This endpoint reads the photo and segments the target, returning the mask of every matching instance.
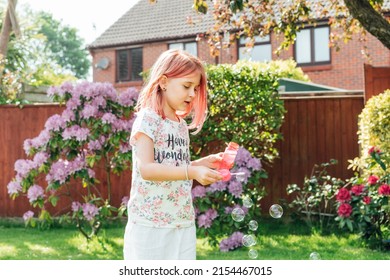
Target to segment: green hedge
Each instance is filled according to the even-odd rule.
[[[385,155],[389,155],[390,153],[390,90],[387,90],[382,93],[369,99],[366,104],[362,112],[359,116],[359,129],[358,133],[361,152],[361,158],[365,163],[371,156],[366,152],[373,146],[379,148]],[[378,175],[382,174],[383,170],[378,167],[376,171],[379,171]],[[370,171],[374,173],[374,170]]]
[[[285,112],[284,105],[277,91],[279,78],[288,76],[286,71],[281,71],[282,66],[277,67],[273,64],[249,62],[242,61],[235,64],[208,65],[207,69],[209,93],[209,110],[208,117],[200,133],[192,137],[192,153],[195,157],[218,151],[224,148],[226,143],[234,141],[251,152],[253,156],[267,162],[271,162],[279,154],[275,147],[276,141],[282,138],[280,131]]]

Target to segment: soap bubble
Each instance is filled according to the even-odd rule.
[[[237,222],[240,222],[244,220],[245,214],[243,210],[244,209],[242,209],[238,207],[236,208],[234,208],[231,213],[232,219]]]
[[[244,197],[243,200],[243,206],[247,208],[249,208],[253,206],[253,202],[251,198],[249,197]]]
[[[256,259],[258,256],[258,254],[257,250],[253,249],[250,249],[248,253],[249,258],[252,259]]]
[[[311,260],[320,260],[321,258],[319,254],[320,253],[314,252],[312,252],[309,257]]]
[[[257,230],[258,226],[258,225],[257,221],[253,220],[251,220],[248,225],[250,230],[255,231]]]
[[[271,217],[276,218],[280,218],[283,214],[283,209],[280,205],[276,204],[275,204],[270,207],[269,212],[271,216]]]
[[[252,234],[248,234],[250,235],[244,235],[242,238],[242,242],[245,247],[249,247],[253,246],[257,244],[256,237]]]

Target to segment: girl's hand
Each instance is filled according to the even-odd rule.
[[[223,153],[221,152],[222,153],[213,154],[209,155],[198,160],[193,162],[193,165],[198,166],[204,166],[213,169],[218,169],[222,160]]]
[[[200,183],[202,185],[209,185],[221,180],[222,180],[222,176],[219,172],[204,166],[190,166],[188,167],[189,177],[193,179],[194,179]]]

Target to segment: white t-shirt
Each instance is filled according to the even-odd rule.
[[[142,178],[140,173],[135,155],[137,148],[136,143],[140,133],[143,133],[152,139],[154,143],[154,152],[155,162],[165,165],[176,166],[183,166],[190,164],[189,141],[189,134],[187,124],[182,118],[179,123],[165,118],[165,120],[154,111],[150,109],[144,109],[139,112],[133,125],[130,141],[133,151],[133,160],[132,183],[128,208],[129,221],[138,224],[146,226],[164,228],[177,228],[193,226],[195,218],[191,194],[192,180],[164,181],[149,181]],[[185,171],[183,167],[183,177]]]

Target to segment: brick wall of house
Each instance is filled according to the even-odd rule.
[[[332,49],[331,54],[331,65],[313,66],[301,68],[308,75],[312,82],[329,86],[352,90],[360,90],[364,89],[364,63],[370,64],[374,66],[390,66],[390,51],[381,44],[377,39],[369,34],[366,42],[361,42],[356,38],[346,44],[342,43],[340,51]],[[116,83],[115,66],[115,48],[103,50],[94,50],[92,53],[94,66],[98,62],[100,58],[105,57],[110,58],[110,65],[106,70],[93,68],[93,80],[97,82],[101,82],[105,81],[113,83],[119,90],[132,86],[140,88],[143,82],[134,82]],[[222,50],[221,57],[217,59],[211,56],[206,39],[198,41],[198,56],[204,61],[211,64],[218,63],[234,63],[238,58],[237,45],[232,45],[230,49]],[[143,70],[149,69],[160,54],[168,48],[167,42],[159,42],[157,43],[150,43],[143,45]],[[287,59],[293,57],[293,47],[283,51],[279,55],[273,54],[273,59]],[[274,51],[279,46],[281,39],[274,35],[271,35],[271,44]],[[370,60],[361,53],[366,45],[370,56]]]

